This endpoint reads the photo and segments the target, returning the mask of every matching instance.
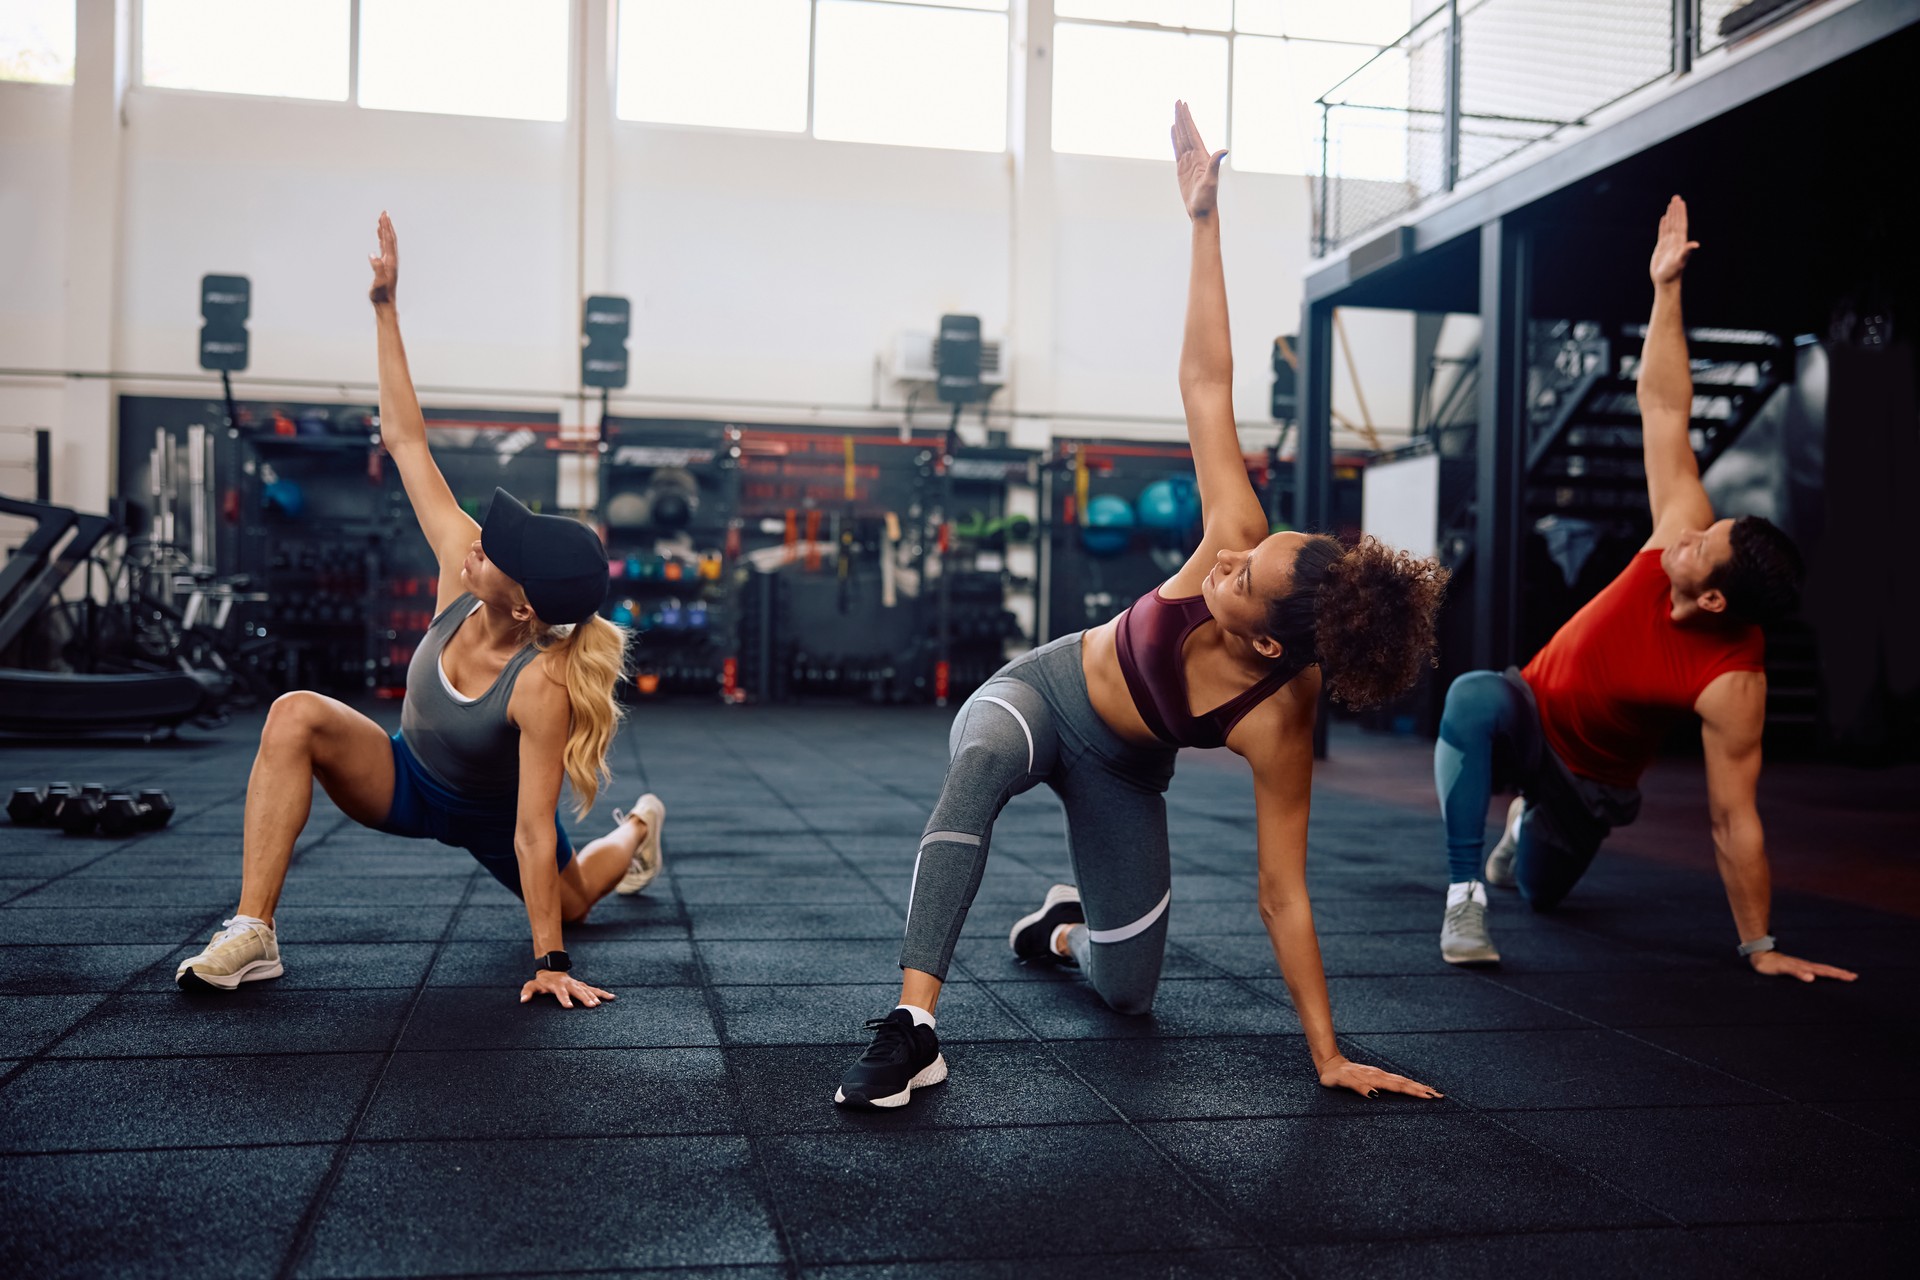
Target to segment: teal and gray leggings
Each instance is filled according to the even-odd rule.
[[[1170,898],[1170,859],[1164,793],[1173,775],[1174,748],[1141,748],[1118,737],[1091,708],[1080,663],[1079,632],[1016,659],[975,692],[959,710],[950,732],[950,762],[939,799],[920,843],[900,964],[945,980],[951,956],[985,868],[994,820],[1010,798],[1044,782],[1058,795],[1065,810],[1068,854],[1088,926],[1071,934],[1075,958],[1105,1003],[1123,1013],[1145,1013],[1152,1005],[1163,960]]]

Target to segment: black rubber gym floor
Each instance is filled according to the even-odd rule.
[[[1310,880],[1344,1050],[1445,1089],[1442,1103],[1333,1094],[1318,1088],[1253,904],[1252,790],[1239,763],[1188,753],[1169,798],[1176,860],[1169,963],[1151,1018],[1114,1016],[1071,975],[1020,968],[1005,950],[1006,927],[1066,871],[1057,807],[1044,790],[1016,800],[1005,814],[939,1017],[952,1078],[900,1115],[843,1114],[828,1101],[870,1018],[890,1008],[912,856],[944,764],[946,713],[917,710],[645,707],[618,739],[615,785],[582,835],[648,788],[667,800],[667,872],[644,898],[608,900],[568,936],[581,975],[621,996],[597,1011],[517,1004],[530,949],[523,909],[461,852],[363,831],[319,798],[280,910],[286,977],[224,998],[183,996],[170,975],[235,906],[245,781],[260,717],[164,744],[8,744],[0,779],[169,787],[179,810],[170,828],[121,842],[0,826],[0,1270],[25,1277],[670,1274],[678,1276],[1843,1275],[1910,1273],[1920,1181],[1920,922],[1812,896],[1780,895],[1774,921],[1783,946],[1863,972],[1853,987],[1760,979],[1738,963],[1709,851],[1692,870],[1607,852],[1561,913],[1537,918],[1503,895],[1491,923],[1508,960],[1496,973],[1453,972],[1438,960],[1440,833],[1412,778],[1392,779],[1381,797],[1323,784],[1315,797]]]

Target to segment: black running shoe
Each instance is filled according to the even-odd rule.
[[[1073,960],[1054,951],[1050,943],[1055,929],[1062,924],[1083,924],[1086,917],[1074,885],[1058,884],[1050,888],[1040,908],[1015,922],[1009,936],[1009,944],[1017,957],[1026,961],[1043,961],[1073,965]]]
[[[897,1008],[883,1018],[866,1021],[865,1027],[874,1032],[873,1040],[859,1059],[847,1070],[833,1100],[839,1105],[856,1108],[890,1108],[906,1105],[913,1090],[943,1082],[948,1076],[934,1027],[917,1025],[909,1011]]]

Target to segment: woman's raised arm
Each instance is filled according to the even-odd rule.
[[[398,467],[411,505],[439,565],[441,585],[436,613],[459,595],[459,569],[473,541],[479,536],[479,525],[459,505],[430,453],[424,419],[412,381],[397,317],[397,239],[389,216],[383,211],[378,224],[379,254],[369,256],[374,276],[369,294],[376,316],[381,440]]]
[[[1180,190],[1192,227],[1190,282],[1179,373],[1181,394],[1200,492],[1205,539],[1193,562],[1205,572],[1220,548],[1241,549],[1254,545],[1267,534],[1267,520],[1248,477],[1237,432],[1232,401],[1233,361],[1221,249],[1218,204],[1219,170],[1225,151],[1208,153],[1185,102],[1177,103],[1172,134]]]

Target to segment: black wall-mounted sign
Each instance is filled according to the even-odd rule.
[[[937,396],[943,402],[951,404],[967,404],[983,399],[981,322],[976,315],[942,315],[935,349],[937,370]]]
[[[1272,394],[1271,415],[1275,420],[1286,422],[1295,420],[1298,414],[1296,353],[1297,335],[1286,335],[1275,339],[1272,352],[1272,368],[1274,377]]]
[[[250,282],[246,276],[205,275],[202,281],[201,309],[204,323],[200,334],[199,361],[203,369],[224,371],[242,371],[247,367],[249,337],[246,325],[250,312]]]
[[[630,304],[628,298],[613,296],[591,296],[586,300],[583,318],[582,382],[586,387],[609,388],[624,388],[628,381],[628,356],[626,344],[630,329]]]

